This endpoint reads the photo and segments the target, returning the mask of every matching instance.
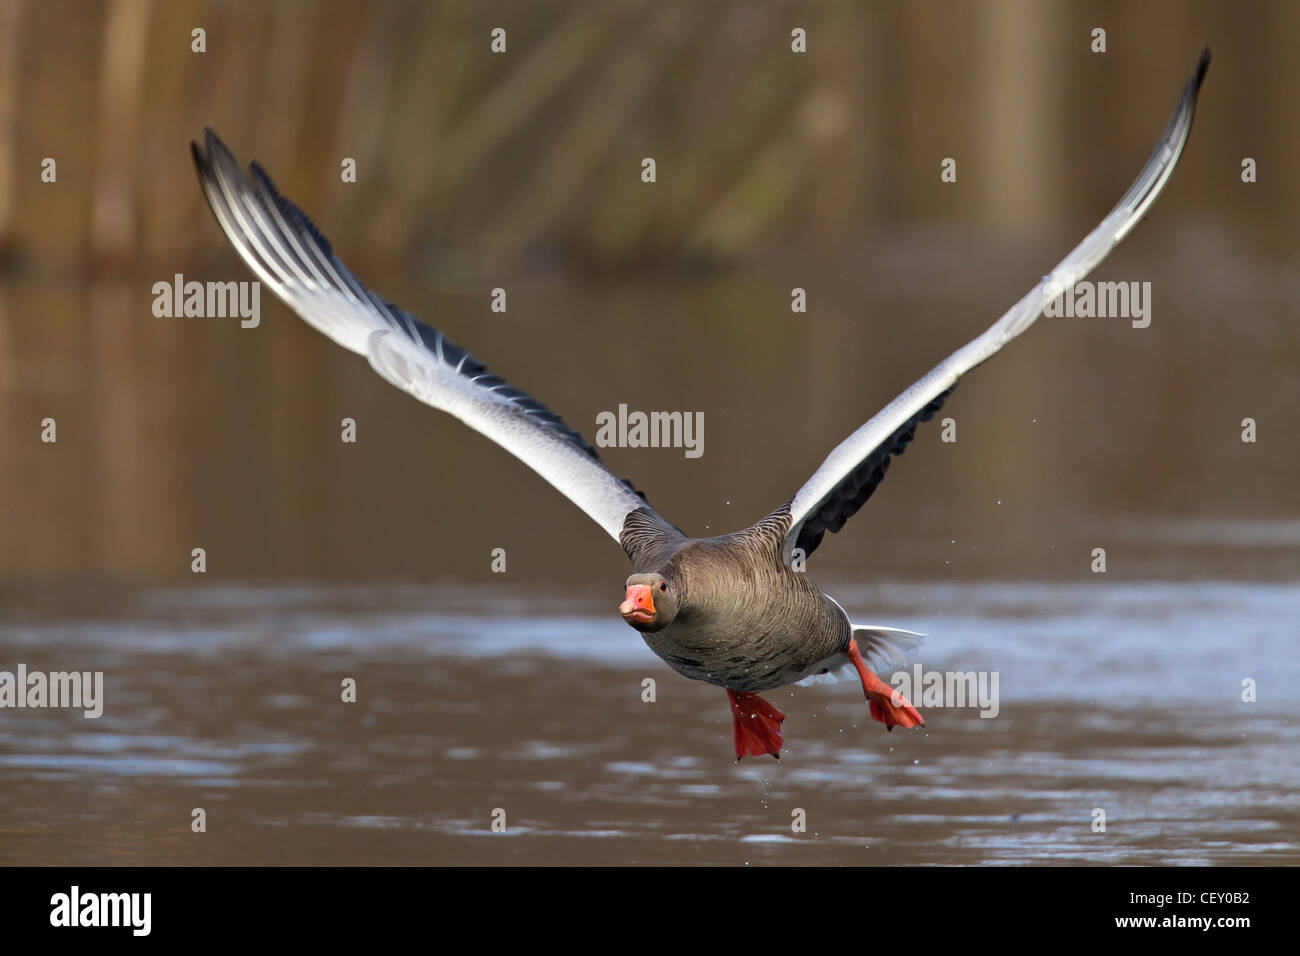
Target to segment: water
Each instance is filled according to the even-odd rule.
[[[664,864],[1297,863],[1300,819],[1300,666],[1294,648],[1300,586],[1250,583],[1098,583],[909,583],[829,587],[859,617],[924,631],[930,636],[916,658],[927,670],[998,671],[999,714],[983,720],[976,709],[926,708],[927,730],[889,733],[867,718],[859,690],[848,684],[779,690],[768,697],[787,713],[783,758],[732,762],[730,715],[722,691],[674,676],[609,610],[583,597],[509,593],[500,588],[247,586],[130,591],[71,615],[36,597],[0,617],[0,668],[104,670],[105,714],[97,721],[54,710],[0,711],[0,863],[56,864],[157,863],[214,864]],[[356,679],[358,702],[341,703],[341,680]],[[1258,703],[1240,701],[1244,678],[1257,680]],[[190,832],[192,810],[206,810],[207,833]],[[641,701],[644,679],[655,680],[655,703]],[[1091,829],[1096,807],[1107,814],[1104,834]],[[490,829],[497,810],[505,811],[505,832]],[[802,809],[807,832],[790,828]]]

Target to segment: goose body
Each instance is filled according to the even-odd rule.
[[[737,756],[780,753],[782,714],[758,693],[848,669],[857,672],[873,718],[891,728],[925,726],[920,714],[866,665],[868,660],[880,667],[916,641],[914,633],[881,626],[854,625],[838,602],[822,592],[802,568],[827,532],[837,532],[874,492],[893,458],[906,448],[919,424],[933,417],[962,376],[1030,327],[1047,304],[1084,278],[1141,220],[1169,178],[1186,142],[1210,54],[1203,52],[1162,136],[1138,178],[1097,228],[991,327],[936,366],[838,445],[795,495],[746,530],[710,538],[689,538],[659,514],[631,483],[610,473],[583,437],[542,404],[487,370],[482,363],[437,331],[365,287],[335,255],[330,244],[299,208],[282,196],[256,162],[246,174],[212,131],[192,150],[202,188],[221,227],[246,264],[299,316],[344,347],[365,356],[383,378],[430,406],[446,411],[523,460],[621,544],[632,565],[620,614],[654,653],[681,675],[725,688],[730,699]]]
[[[666,559],[629,581],[649,584],[653,598],[656,575],[672,588],[679,610],[670,623],[658,629],[632,620],[650,649],[681,675],[745,693],[769,690],[802,680],[847,652],[853,629],[842,607],[821,592],[807,574],[795,571],[781,558],[781,546],[788,527],[788,509],[784,507],[741,533],[677,542]]]

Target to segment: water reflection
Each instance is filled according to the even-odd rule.
[[[1300,860],[1300,767],[1296,764],[1300,674],[1289,624],[1300,610],[1300,589],[1287,585],[966,585],[899,583],[833,589],[852,607],[931,634],[919,658],[927,668],[1001,671],[1000,716],[981,720],[974,710],[934,709],[926,733],[885,735],[849,685],[782,690],[788,744],[782,762],[731,761],[729,715],[719,691],[671,675],[617,619],[556,598],[529,619],[498,615],[500,594],[473,589],[262,587],[140,592],[126,606],[74,620],[31,607],[0,620],[4,660],[106,671],[106,715],[94,722],[53,711],[7,712],[0,737],[0,769],[7,793],[0,815],[0,856],[12,862],[584,862],[979,863],[983,862],[1208,863]],[[187,838],[190,809],[205,807],[221,840]],[[357,679],[359,703],[340,704],[341,678]],[[1240,702],[1241,677],[1258,680],[1259,703]],[[790,832],[792,809],[807,811],[808,833]],[[492,834],[490,813],[506,809],[509,832]],[[641,681],[656,678],[657,703],[641,702]],[[1107,810],[1106,834],[1090,830],[1094,807]]]

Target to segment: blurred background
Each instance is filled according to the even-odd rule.
[[[942,357],[981,331],[1100,220],[1142,166],[1202,45],[1215,54],[1190,144],[1167,194],[1094,278],[1153,282],[1152,326],[1100,319],[1047,322],[964,382],[945,410],[959,422],[956,445],[927,427],[867,508],[817,555],[820,573],[1071,577],[1086,571],[1092,546],[1112,545],[1112,573],[1231,574],[1247,556],[1203,554],[1251,539],[1270,546],[1250,574],[1297,573],[1300,303],[1295,222],[1300,221],[1298,9],[1292,4],[673,4],[25,2],[6,0],[0,73],[0,235],[5,253],[0,318],[0,481],[7,490],[0,567],[5,575],[189,581],[190,549],[207,547],[212,577],[488,580],[490,547],[507,547],[512,578],[573,586],[618,581],[620,555],[580,513],[497,447],[373,379],[367,364],[314,334],[268,295],[256,331],[224,319],[154,318],[152,285],[179,272],[197,281],[252,278],[227,245],[198,191],[187,144],[210,124],[244,162],[257,158],[333,240],[340,255],[367,283],[439,328],[592,437],[601,409],[679,409],[705,412],[705,456],[690,461],[675,449],[611,449],[604,457],[690,534],[741,528],[793,493],[836,443]],[[809,53],[790,53],[792,24],[808,30]],[[339,442],[341,418],[358,420],[359,442]],[[488,51],[492,27],[507,29],[507,54]],[[790,312],[791,288],[808,290],[808,314]],[[44,417],[58,421],[58,445],[38,441]],[[1108,53],[1090,53],[1091,28],[1107,29]],[[507,289],[508,313],[490,312],[491,288]],[[642,157],[657,159],[658,183],[640,182]],[[942,158],[958,160],[957,183],[939,182]],[[340,182],[341,158],[357,159],[357,183]],[[1242,418],[1257,419],[1259,442],[1241,443]],[[1259,182],[1241,183],[1241,160],[1256,158]],[[58,183],[40,182],[42,158],[57,160]],[[190,52],[194,27],[207,29],[207,53]],[[1197,519],[1171,539],[1166,520]]]
[[[605,534],[516,460],[453,420],[406,398],[265,294],[258,329],[231,319],[154,317],[154,282],[251,279],[205,207],[188,147],[210,125],[244,163],[256,158],[370,287],[408,308],[593,438],[597,413],[618,408],[704,412],[704,456],[687,460],[680,449],[605,449],[603,459],[689,534],[743,528],[794,493],[834,445],[943,357],[983,330],[1100,221],[1145,163],[1203,46],[1214,56],[1180,168],[1146,220],[1091,278],[1153,284],[1150,328],[1119,319],[1047,319],[961,383],[943,411],[958,422],[955,445],[931,422],[844,533],[826,538],[809,570],[872,609],[950,616],[966,613],[983,581],[1013,588],[990,600],[1012,618],[1028,613],[1027,649],[1064,620],[1062,647],[1084,655],[1103,630],[1120,641],[1133,612],[1178,616],[1214,581],[1216,616],[1151,628],[1152,648],[1201,628],[1206,667],[1221,666],[1224,635],[1269,641],[1244,656],[1289,674],[1300,567],[1300,247],[1299,5],[1290,2],[612,3],[0,0],[0,610],[0,664],[62,647],[108,663],[139,651],[172,682],[135,688],[169,730],[124,724],[116,741],[70,741],[61,717],[29,715],[8,759],[36,794],[125,748],[143,762],[211,737],[207,764],[156,771],[221,780],[220,760],[287,731],[278,716],[309,700],[215,666],[236,634],[252,648],[343,649],[387,633],[389,665],[468,615],[512,653],[539,646],[599,659],[604,642],[630,648],[601,666],[663,670],[612,615],[627,569]],[[700,774],[729,761],[721,693],[689,684],[681,724],[718,711],[700,746]],[[183,715],[208,676],[233,693],[222,714],[272,708],[261,732]],[[163,860],[185,853],[163,840],[142,851],[126,827],[107,858]],[[1103,580],[1116,606],[1075,635],[1068,631]],[[470,710],[486,702],[494,659],[456,685]],[[360,611],[406,607],[410,647]],[[588,728],[591,685],[570,672],[573,726]],[[975,767],[1020,744],[982,739],[974,721]],[[335,660],[304,652],[292,666],[320,668],[336,688]],[[1197,673],[1165,670],[1163,687],[1189,694]],[[430,766],[438,744],[387,757]],[[447,662],[409,687],[447,686]],[[526,620],[539,610],[568,615],[537,631]],[[1003,634],[975,611],[966,633]],[[508,574],[491,573],[491,549],[506,548]],[[792,288],[807,289],[808,313],[791,313]],[[190,573],[193,548],[207,550],[206,576]],[[657,183],[641,182],[641,158],[657,160]],[[342,418],[356,419],[358,442],[340,442]],[[42,419],[56,419],[58,443],[41,443]],[[1096,547],[1107,549],[1107,575],[1090,573]],[[807,54],[790,51],[793,28],[807,30]],[[507,290],[508,312],[490,311],[494,287]],[[944,158],[957,160],[957,182],[939,181]],[[340,181],[342,159],[356,159],[356,183]],[[1258,182],[1242,183],[1244,158],[1257,161]],[[506,53],[489,50],[495,27],[506,30]],[[1258,442],[1241,442],[1246,417],[1257,421]],[[57,182],[41,181],[44,159],[57,161]],[[1091,52],[1096,27],[1106,30],[1106,53]],[[1265,748],[1246,773],[1278,762]],[[1291,776],[1266,783],[1295,794]]]

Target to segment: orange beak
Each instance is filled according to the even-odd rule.
[[[653,620],[656,613],[652,597],[652,588],[648,585],[639,584],[627,586],[625,601],[620,606],[619,611],[625,620],[647,623]]]

